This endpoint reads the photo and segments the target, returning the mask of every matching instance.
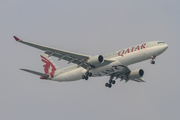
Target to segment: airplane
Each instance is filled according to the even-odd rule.
[[[89,77],[94,77],[109,76],[109,81],[104,85],[107,87],[111,88],[114,83],[115,85],[116,81],[114,80],[120,79],[120,81],[125,80],[126,83],[130,80],[138,82],[145,82],[142,78],[144,74],[144,70],[143,69],[131,70],[127,67],[130,65],[141,62],[146,60],[151,59],[150,63],[155,65],[155,63],[154,59],[161,54],[168,48],[168,44],[164,42],[160,41],[153,41],[147,42],[140,44],[124,49],[111,53],[103,55],[97,55],[93,56],[85,55],[67,51],[62,50],[44,46],[36,44],[22,40],[15,36],[13,36],[16,41],[35,48],[45,51],[41,56],[41,61],[42,59],[44,69],[44,73],[38,72],[32,70],[26,69],[19,69],[39,76],[40,76],[40,79],[53,80],[51,81],[65,82],[74,81],[83,79],[88,80]],[[76,64],[65,68],[59,69],[53,61],[52,62],[51,56],[57,57],[58,61],[62,59],[68,61],[68,65],[69,63],[73,63]]]

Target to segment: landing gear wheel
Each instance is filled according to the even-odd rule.
[[[156,56],[151,56],[152,61],[151,59],[150,63],[153,64],[155,64],[154,58],[155,60]]]
[[[88,76],[85,76],[85,80],[88,80]]]
[[[110,83],[108,87],[111,88],[112,86]]]
[[[90,78],[92,75],[91,71],[89,74]]]
[[[114,80],[113,79],[111,83],[114,84],[117,82]]]
[[[111,79],[110,78],[109,83],[112,83],[113,80]]]
[[[110,83],[115,84],[115,80],[110,79],[109,82],[109,84],[112,84]]]
[[[154,64],[155,64],[155,60],[154,62],[153,60],[149,63]]]
[[[84,74],[87,76],[91,77],[92,75],[92,73],[88,71]]]
[[[89,75],[89,71],[88,70],[85,74],[87,77]]]
[[[110,83],[106,83],[105,86],[111,88],[112,86],[112,84]]]
[[[109,87],[109,84],[107,83],[104,85],[107,87]]]

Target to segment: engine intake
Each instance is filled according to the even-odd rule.
[[[144,71],[141,69],[136,69],[138,70],[131,71],[129,75],[129,78],[132,79],[136,79],[140,78],[144,75]]]
[[[104,57],[101,55],[96,55],[98,56],[94,56],[89,59],[88,62],[90,65],[95,65],[100,64],[104,62]]]

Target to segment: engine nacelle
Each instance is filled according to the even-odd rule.
[[[130,72],[129,77],[131,79],[137,79],[141,78],[144,74],[144,71],[141,69],[137,69],[139,70],[134,70]]]
[[[95,65],[100,64],[104,62],[104,59],[102,55],[96,55],[98,56],[94,56],[89,59],[88,62],[90,65]]]

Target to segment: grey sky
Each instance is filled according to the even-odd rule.
[[[180,60],[179,47],[180,15],[179,17],[180,7],[180,0],[88,0],[35,0],[0,0],[0,53],[1,57],[0,64],[1,68],[0,71],[1,75],[0,86],[0,120],[26,120],[39,119],[47,120],[51,119],[56,120],[107,120],[112,119],[117,120],[121,119],[130,120],[180,120],[180,112],[180,86],[179,74],[180,68],[179,62]],[[24,40],[56,48],[89,55],[105,54],[148,41],[159,40],[165,41],[169,46],[168,50],[156,59],[156,65],[150,65],[150,60],[130,66],[131,69],[137,69],[142,68],[145,72],[144,78],[147,83],[138,83],[131,81],[127,83],[117,81],[117,83],[110,90],[103,85],[110,79],[107,77],[91,78],[87,81],[82,80],[74,82],[64,83],[40,80],[38,76],[32,75],[19,70],[19,68],[26,68],[44,72],[40,58],[40,54],[44,52],[18,43],[12,38],[13,34]],[[57,58],[52,58],[60,68],[68,66],[66,61],[57,61]]]

